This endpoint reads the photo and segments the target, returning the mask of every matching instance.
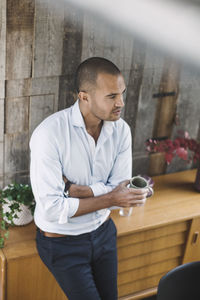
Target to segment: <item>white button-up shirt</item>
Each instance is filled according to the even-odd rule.
[[[121,119],[114,122],[110,121],[104,121],[99,138],[96,144],[92,136],[87,133],[84,121],[79,106],[79,100],[77,100],[73,106],[53,114],[44,120],[33,132],[30,142],[31,155],[30,174],[31,183],[36,203],[34,218],[36,225],[44,231],[72,235],[76,235],[94,230],[100,226],[110,214],[110,209],[104,209],[93,212],[77,217],[73,217],[77,210],[79,205],[79,198],[64,197],[64,190],[65,184],[62,177],[64,174],[67,179],[76,184],[90,186],[95,196],[103,195],[113,190],[120,182],[131,178],[132,168],[131,134],[130,129],[126,122]]]

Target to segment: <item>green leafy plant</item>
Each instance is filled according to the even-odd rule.
[[[4,244],[5,238],[8,238],[9,234],[9,225],[13,226],[15,225],[13,221],[16,218],[18,218],[17,213],[21,211],[20,207],[21,203],[28,207],[33,215],[35,207],[34,194],[33,196],[32,190],[30,185],[26,184],[24,184],[12,183],[0,191],[0,225],[1,229],[0,232],[0,248],[4,248]],[[3,206],[4,204],[8,204],[10,211],[5,213],[3,211]],[[9,224],[5,221],[8,220]]]

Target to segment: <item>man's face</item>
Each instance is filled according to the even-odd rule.
[[[88,93],[89,97],[88,98],[88,102],[90,113],[98,119],[108,121],[115,121],[119,119],[121,114],[121,111],[124,105],[123,96],[126,89],[124,81],[122,75],[112,75],[104,73],[98,74],[95,87]]]

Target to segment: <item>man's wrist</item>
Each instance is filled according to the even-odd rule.
[[[68,180],[65,184],[64,195],[67,197],[69,197],[69,190],[72,184],[73,183]]]
[[[79,198],[83,198],[94,197],[94,195],[92,189],[88,186],[83,185],[71,184],[69,191],[71,197]]]

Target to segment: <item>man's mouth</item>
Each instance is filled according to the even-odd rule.
[[[115,114],[120,114],[121,112],[120,108],[119,110],[116,110],[112,112]]]

